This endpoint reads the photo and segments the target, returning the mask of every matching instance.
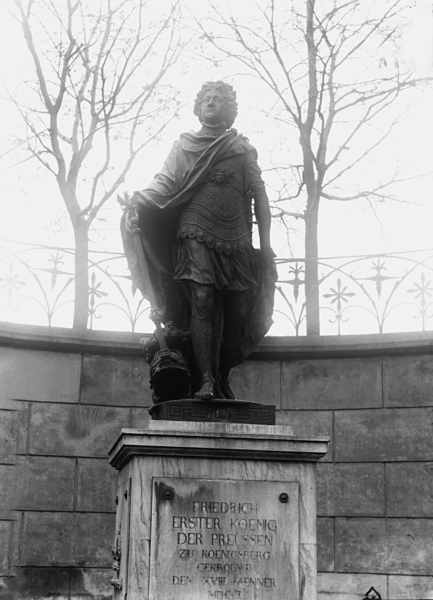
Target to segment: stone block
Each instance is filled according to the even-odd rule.
[[[318,572],[334,571],[334,519],[330,518],[319,517],[317,520],[317,568]]]
[[[3,347],[0,351],[0,394],[2,398],[34,401],[55,402],[66,402],[71,403],[78,402],[81,365],[81,356],[77,354],[18,349]]]
[[[19,570],[16,577],[10,577],[0,578],[0,600],[112,600],[113,589],[109,582],[114,573],[109,569],[65,569],[59,568],[53,569],[41,567],[32,568],[28,567]]]
[[[74,529],[74,521],[76,516],[71,513],[41,513],[25,512],[23,530],[23,546],[21,562],[22,566],[66,566],[72,564],[72,550]]]
[[[151,420],[151,417],[149,413],[147,408],[131,408],[131,428],[142,429],[147,429],[148,425]]]
[[[383,600],[387,598],[386,592],[387,590],[387,579],[385,575],[376,575],[370,574],[366,575],[360,574],[328,573],[320,573],[318,576],[318,600],[363,600],[372,586],[380,594]]]
[[[389,598],[393,600],[433,600],[433,577],[401,576],[391,576],[389,578]]]
[[[282,363],[282,409],[346,409],[355,408],[382,407],[381,358],[348,358],[346,359],[329,359],[317,360],[289,361]]]
[[[22,527],[23,513],[12,513],[14,519],[11,523],[11,567],[10,571],[12,576],[16,576],[17,571],[20,564],[21,537]]]
[[[9,410],[0,410],[0,464],[14,464],[16,457],[18,419],[17,411]]]
[[[27,431],[29,411],[29,404],[25,402],[11,401],[7,409],[0,409],[0,464],[15,464],[17,454],[25,454],[27,450]]]
[[[51,457],[52,458],[28,456],[26,457],[19,457],[16,468],[16,476],[10,484],[13,490],[11,509],[16,510],[43,510],[64,511],[73,510],[74,499],[75,459]]]
[[[335,458],[337,462],[417,461],[424,461],[433,460],[433,408],[413,408],[411,409],[395,409],[373,410],[345,411],[337,412],[335,418]]]
[[[17,454],[26,454],[28,451],[28,426],[30,413],[31,407],[30,409],[31,404],[27,402],[15,402],[17,413],[17,446],[16,450]]]
[[[427,406],[433,406],[433,356],[429,355],[422,356],[409,356],[387,357],[383,357],[383,370],[384,398],[385,406],[394,407]]]
[[[431,542],[433,535],[433,519],[380,519],[354,518],[348,519],[336,518],[336,571],[341,572],[353,572],[364,573],[429,575],[433,574],[433,546]]]
[[[279,409],[281,405],[280,398],[281,394],[280,389],[281,382],[280,363],[276,361],[245,361],[231,371],[230,376],[230,383],[237,398],[261,403],[274,405]]]
[[[112,600],[113,589],[109,582],[115,573],[109,569],[71,569],[71,591],[70,600]]]
[[[22,566],[72,566],[109,568],[111,559],[111,545],[115,524],[115,516],[104,514],[62,513],[40,513],[26,512],[24,522]]]
[[[0,465],[0,519],[7,519],[11,518],[10,513],[12,506],[15,493],[17,477],[17,469],[16,465]]]
[[[106,457],[108,450],[119,435],[122,428],[129,427],[129,409],[123,408],[86,406],[38,404],[32,407],[30,442],[30,453],[35,454],[69,456]]]
[[[3,585],[0,584],[0,600],[70,600],[69,589],[70,574],[68,569],[56,568],[22,568],[17,571],[17,575],[3,580]]]
[[[116,507],[115,503],[117,483],[117,472],[111,467],[106,459],[79,459],[78,464],[78,481],[77,504],[77,510],[84,512],[116,512]]]
[[[433,463],[395,463],[386,465],[387,497],[387,515],[391,517],[428,517],[433,518]]]
[[[327,454],[320,460],[324,462],[328,462],[333,460],[332,411],[277,411],[276,416],[276,425],[283,425],[293,426],[294,435],[317,436],[328,436],[330,440]]]
[[[325,516],[385,516],[385,481],[383,465],[371,464],[319,464],[317,470],[317,507],[318,515]]]
[[[151,392],[149,384],[149,367],[145,361],[144,355],[140,357],[116,357],[92,355],[85,355],[83,359],[83,371],[81,389],[81,402],[91,404],[104,404],[112,406],[152,406]]]
[[[9,561],[11,530],[11,521],[0,521],[0,576],[7,576],[9,573]]]
[[[103,514],[92,513],[88,514],[76,514],[76,531],[73,541],[73,546],[72,565],[77,566],[100,568],[111,568],[112,562],[111,546],[115,531],[115,525],[116,519],[115,514]]]

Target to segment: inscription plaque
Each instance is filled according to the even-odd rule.
[[[152,498],[151,551],[149,600],[299,600],[299,494],[297,482],[277,482],[166,478],[153,478]]]

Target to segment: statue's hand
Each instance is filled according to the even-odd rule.
[[[261,257],[262,263],[264,267],[272,276],[276,280],[278,279],[278,275],[276,267],[275,260],[276,255],[271,246],[263,246],[260,250]]]
[[[263,246],[265,247],[261,247],[261,253],[263,260],[268,261],[274,261],[276,255],[271,246]]]
[[[139,233],[140,231],[138,224],[139,219],[138,214],[138,205],[137,198],[135,192],[130,199],[129,194],[125,193],[123,198],[118,195],[117,199],[122,208],[124,212],[124,221],[125,227],[128,232],[132,234]]]
[[[132,234],[139,233],[140,231],[139,227],[138,226],[138,222],[139,220],[135,210],[135,212],[131,214],[131,212],[125,210],[125,226],[127,231]]]

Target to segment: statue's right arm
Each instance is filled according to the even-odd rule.
[[[134,192],[137,202],[139,201],[139,205],[142,204],[147,205],[152,208],[153,203],[146,192],[151,192],[151,196],[155,197],[155,193],[163,197],[175,191],[179,174],[179,169],[177,149],[180,141],[176,141],[173,145],[160,170],[153,178],[145,189]]]

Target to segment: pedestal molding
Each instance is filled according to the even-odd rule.
[[[237,427],[231,424],[200,424],[200,428],[176,427],[177,423],[173,422],[169,431],[150,426],[152,430],[123,429],[120,436],[109,452],[110,464],[119,471],[133,456],[193,457],[197,459],[226,459],[281,462],[316,462],[326,454],[329,437],[325,436],[312,437],[289,435],[293,428],[284,426],[266,427],[270,430],[267,436],[264,431],[265,426],[252,425]],[[193,425],[184,422],[183,426]]]

